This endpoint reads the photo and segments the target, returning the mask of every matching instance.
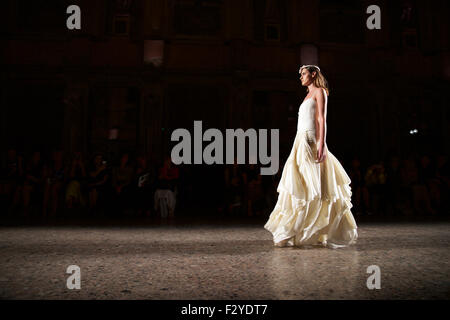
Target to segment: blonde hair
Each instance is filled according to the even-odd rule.
[[[316,72],[316,75],[313,80],[313,83],[316,87],[325,89],[328,97],[329,95],[329,89],[327,80],[325,78],[321,72],[319,67],[313,65],[309,65],[305,66],[302,66],[299,71],[300,73],[303,68],[307,69],[312,75],[312,72]],[[308,94],[309,91],[308,86],[306,89]]]

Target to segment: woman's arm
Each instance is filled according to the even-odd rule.
[[[317,101],[316,118],[316,122],[318,126],[318,132],[317,143],[320,144],[325,145],[326,137],[326,114],[327,102],[326,95],[323,89],[317,93],[317,98],[316,96]]]
[[[323,89],[318,91],[316,99],[317,99],[316,120],[318,130],[319,137],[316,136],[317,146],[318,147],[317,154],[317,159],[319,162],[323,161],[326,154],[324,154],[326,142],[326,117],[327,99],[326,94]],[[317,131],[316,134],[317,136]]]

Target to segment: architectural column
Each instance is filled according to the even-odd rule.
[[[3,73],[1,75],[0,82],[1,85],[0,92],[0,142],[1,150],[6,151],[8,147],[9,148],[10,148],[7,137],[8,135],[7,130],[6,132],[7,125],[6,125],[8,120],[7,117],[7,96],[8,88],[6,82],[6,78]]]
[[[254,23],[253,0],[242,0],[240,1],[225,1],[226,23],[225,27],[226,29],[226,38],[231,39],[240,39],[248,41],[252,41],[254,34],[254,28],[253,30]]]
[[[159,37],[163,36],[164,27],[166,14],[165,13],[165,0],[153,0],[151,1],[143,1],[143,14],[144,20],[142,24],[144,38],[153,37]]]
[[[232,103],[229,109],[229,122],[228,127],[231,128],[248,128],[251,122],[251,93],[249,84],[247,79],[236,76],[233,79],[233,84],[231,92],[232,97],[231,99]]]
[[[161,87],[156,84],[146,84],[141,93],[142,97],[141,101],[140,116],[139,149],[146,154],[149,158],[154,160],[161,159],[163,155],[163,137],[162,133],[163,125],[163,92]]]
[[[63,147],[63,151],[66,153],[71,154],[76,151],[82,151],[85,155],[87,151],[87,113],[89,89],[87,85],[81,84],[73,85],[75,84],[69,84],[64,94],[63,102],[65,106],[64,115]]]

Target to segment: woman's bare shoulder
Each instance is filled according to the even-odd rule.
[[[325,101],[327,96],[324,88],[316,88],[313,94],[315,100],[318,101],[323,99]]]

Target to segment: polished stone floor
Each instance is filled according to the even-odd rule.
[[[310,248],[274,248],[270,233],[263,228],[263,224],[194,224],[122,226],[9,226],[0,228],[0,298],[7,299],[246,299],[450,299],[450,222],[367,222],[358,224],[359,239],[356,245],[344,249]],[[81,289],[68,289],[66,283],[69,275],[66,271],[69,265],[79,265],[81,273]],[[371,264],[380,268],[380,289],[367,289],[367,279],[372,275],[366,272]]]

